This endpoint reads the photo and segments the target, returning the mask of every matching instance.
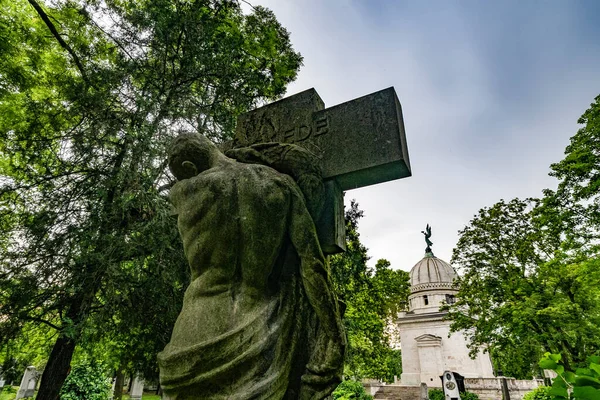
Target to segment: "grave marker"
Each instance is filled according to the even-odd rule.
[[[142,378],[137,375],[136,375],[132,384],[130,396],[131,400],[137,400],[141,399],[143,394],[144,382]]]
[[[36,389],[38,379],[40,374],[36,370],[35,366],[28,366],[25,371],[18,391],[15,400],[18,400],[22,398],[26,398],[33,397]]]

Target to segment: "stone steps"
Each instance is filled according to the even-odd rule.
[[[426,394],[421,394],[421,387],[417,386],[393,385],[387,385],[379,388],[374,397],[374,399],[381,400],[423,400],[423,396],[426,397]]]

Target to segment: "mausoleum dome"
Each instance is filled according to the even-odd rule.
[[[424,258],[417,262],[410,272],[411,292],[414,293],[425,290],[434,289],[453,289],[452,283],[457,276],[457,274],[453,267],[448,263],[434,256],[432,252],[427,252]]]

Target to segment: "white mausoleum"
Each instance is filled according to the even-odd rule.
[[[428,246],[424,258],[417,263],[410,272],[411,292],[409,299],[409,311],[400,313],[398,325],[400,333],[402,354],[402,366],[401,385],[418,385],[425,382],[428,387],[441,387],[440,377],[445,370],[455,371],[467,378],[490,378],[494,376],[490,359],[487,353],[480,352],[475,359],[470,359],[466,341],[462,333],[454,333],[449,337],[451,321],[443,321],[445,313],[438,310],[443,303],[454,303],[457,290],[453,285],[453,281],[457,276],[456,272],[450,264],[435,257]]]

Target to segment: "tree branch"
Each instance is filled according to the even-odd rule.
[[[62,328],[48,321],[41,318],[28,316],[26,319],[35,322],[37,322],[45,324],[59,332],[63,329]]]
[[[62,47],[69,53],[80,72],[83,78],[86,83],[90,84],[82,64],[79,58],[72,48],[66,43],[57,30],[55,26],[52,22],[49,17],[35,0],[27,0],[33,7],[44,22],[53,35]]]

